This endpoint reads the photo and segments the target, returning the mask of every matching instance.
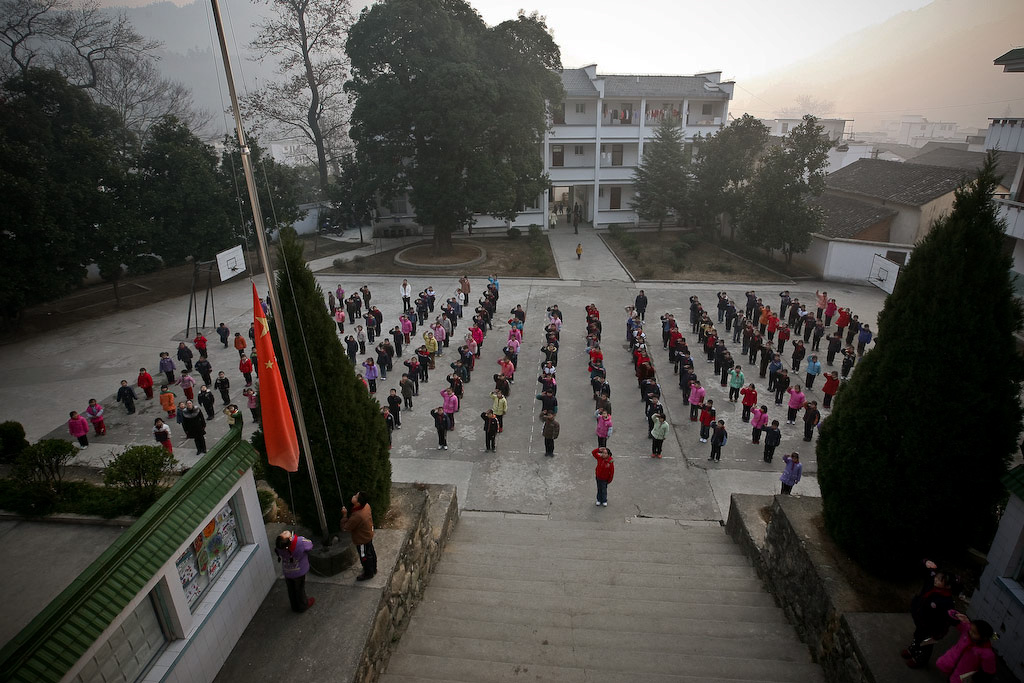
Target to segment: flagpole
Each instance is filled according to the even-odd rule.
[[[273,275],[273,270],[252,168],[251,154],[246,141],[234,83],[218,0],[211,0],[212,7],[234,118],[246,184],[250,201],[260,257],[263,263],[272,310],[276,312],[282,311]],[[310,446],[284,325],[278,323],[274,328],[283,358],[285,377],[293,399],[293,407],[321,527],[322,535],[325,544],[329,543],[328,527],[312,458]]]

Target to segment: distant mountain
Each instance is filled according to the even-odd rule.
[[[879,130],[882,119],[895,119],[904,114],[922,114],[931,120],[954,121],[963,126],[986,128],[987,118],[1003,115],[1008,105],[1004,100],[1024,97],[1024,76],[1006,73],[992,64],[993,59],[1024,42],[1024,3],[1020,0],[937,0],[920,9],[901,13],[886,21],[850,35],[815,56],[739,84],[732,109],[736,116],[747,110],[760,116],[773,116],[773,110],[791,106],[800,95],[835,102],[835,116],[854,119],[854,131]],[[1016,115],[1024,114],[1024,99],[1008,104]]]
[[[192,90],[196,104],[214,115],[209,132],[220,134],[225,126],[222,113],[228,106],[228,95],[209,2],[199,0],[180,7],[169,0],[139,7],[118,7],[113,9],[124,11],[140,34],[161,41],[164,45],[158,52],[161,70],[165,76],[182,82]],[[267,14],[267,4],[255,4],[247,0],[222,0],[221,4],[236,83],[240,93],[255,87],[256,82],[274,78],[274,66],[272,62],[261,64],[253,60],[248,45],[256,33],[252,26]],[[228,118],[226,125],[233,130],[233,122]]]

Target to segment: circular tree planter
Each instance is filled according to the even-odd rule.
[[[483,263],[487,257],[486,250],[480,245],[467,241],[459,240],[454,246],[456,258],[450,260],[446,258],[440,258],[431,253],[432,245],[427,242],[422,242],[403,249],[395,254],[393,261],[397,265],[412,269],[442,271],[449,270],[454,268],[474,266]]]

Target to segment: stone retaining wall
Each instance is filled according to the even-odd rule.
[[[354,678],[354,683],[374,683],[385,670],[391,653],[407,625],[414,608],[422,597],[432,571],[439,560],[457,522],[459,513],[455,486],[449,485],[394,484],[392,488],[392,507],[396,509],[395,499],[402,496],[410,499],[401,509],[411,510],[413,519],[405,520],[403,526],[408,529],[389,583],[384,590]]]
[[[826,539],[822,539],[813,520],[821,515],[821,502],[819,498],[784,496],[764,496],[733,494],[726,529],[752,561],[758,574],[810,650],[813,658],[821,665],[828,680],[834,683],[868,683],[874,680],[845,615],[863,611],[855,591],[835,566],[831,554],[825,550]],[[762,513],[769,511],[768,520]]]

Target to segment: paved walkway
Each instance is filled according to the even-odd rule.
[[[574,233],[570,225],[560,224],[556,229],[548,231],[548,239],[558,268],[559,276],[562,280],[591,281],[612,281],[633,282],[628,274],[589,223],[580,223],[578,234]],[[583,246],[582,256],[578,258],[576,252],[577,243]]]

